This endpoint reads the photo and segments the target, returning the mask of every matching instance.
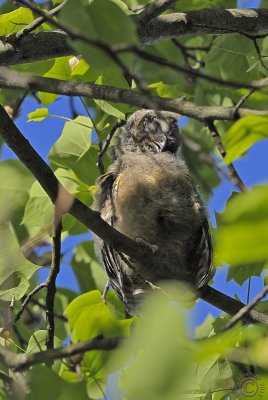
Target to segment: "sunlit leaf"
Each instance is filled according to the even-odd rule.
[[[41,121],[50,115],[47,108],[39,108],[34,111],[28,114],[28,122],[31,121]]]
[[[268,238],[268,186],[254,187],[249,193],[237,194],[228,201],[225,211],[219,218],[219,226],[216,237],[217,247],[217,251],[223,259],[233,265],[240,265],[265,261],[267,260],[268,254],[267,238]]]
[[[236,121],[228,131],[223,137],[223,143],[227,151],[227,155],[224,159],[225,164],[228,164],[232,162],[243,155],[252,145],[259,141],[263,139],[268,138],[268,117],[263,117],[257,116],[251,115],[253,116],[247,116]]]

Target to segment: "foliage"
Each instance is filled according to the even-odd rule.
[[[52,366],[49,362],[32,366],[25,375],[10,370],[0,357],[0,399],[12,398],[39,399],[88,399],[113,398],[151,400],[222,400],[268,398],[268,356],[267,327],[238,324],[226,332],[223,328],[231,318],[224,313],[215,318],[210,315],[192,333],[188,327],[194,300],[189,288],[173,283],[164,283],[147,298],[139,317],[127,318],[122,304],[113,291],[108,291],[105,304],[101,296],[107,278],[95,254],[92,236],[81,222],[66,213],[63,218],[62,239],[74,243],[71,258],[63,250],[61,263],[64,267],[71,266],[78,288],[78,294],[68,288],[57,288],[54,307],[55,330],[54,335],[54,349],[96,338],[122,339],[120,346],[112,350],[95,350],[58,360]],[[69,28],[92,38],[91,45],[71,34],[66,36],[75,54],[46,60],[17,64],[11,67],[14,71],[31,73],[37,77],[46,77],[68,82],[88,82],[99,85],[131,90],[133,95],[144,90],[143,83],[151,93],[165,99],[181,98],[199,106],[234,107],[249,91],[247,84],[267,77],[267,36],[254,40],[237,32],[178,36],[179,46],[172,40],[161,41],[142,47],[136,33],[135,18],[149,1],[143,0],[69,0],[55,19]],[[12,325],[12,316],[16,316],[25,298],[40,282],[40,269],[44,272],[51,261],[52,228],[55,209],[46,192],[19,160],[3,159],[0,163],[0,318],[1,331],[0,346],[15,353],[30,354],[47,350],[46,289],[41,289],[32,297],[18,321]],[[33,92],[31,86],[27,92],[0,88],[0,101],[13,118],[19,103],[37,97],[40,104],[28,112],[28,123],[39,127],[48,119],[64,119],[64,126],[60,137],[54,141],[48,155],[48,163],[64,188],[91,208],[100,170],[97,166],[98,156],[111,130],[119,120],[125,120],[136,108],[131,102],[124,104],[87,97],[78,99],[85,115],[77,115],[75,108],[70,119],[68,110],[62,110],[62,115],[53,115],[49,107],[61,98],[58,93]],[[262,184],[242,193],[233,192],[222,213],[217,215],[217,228],[213,234],[215,245],[215,268],[227,263],[227,281],[234,280],[241,286],[253,276],[265,276],[268,256],[268,185]],[[209,201],[214,191],[224,180],[221,170],[227,175],[234,162],[246,156],[255,143],[268,138],[268,116],[251,114],[237,120],[217,121],[216,125],[226,152],[225,160],[219,160],[219,152],[204,121],[190,118],[183,127],[182,153],[193,177],[198,183],[205,199]],[[12,5],[8,1],[1,6],[0,36],[14,35],[36,19],[36,14],[28,8]],[[174,6],[176,12],[206,9],[236,8],[236,1],[182,0]],[[183,73],[138,57],[130,51],[112,52],[117,47],[133,49],[136,45],[153,55],[189,70]],[[243,107],[267,111],[267,89],[253,92],[244,99]],[[55,29],[52,22],[45,22],[34,30],[40,32]],[[14,380],[12,390],[3,384],[2,374]],[[259,311],[268,313],[267,300],[258,304]],[[107,151],[102,161],[105,171],[111,160]],[[235,87],[221,84],[213,78],[235,82]],[[208,74],[209,80],[198,78],[198,73]],[[252,375],[250,364],[254,364],[256,376]],[[60,4],[62,0],[52,0],[54,6]]]

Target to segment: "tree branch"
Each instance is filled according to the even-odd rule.
[[[46,281],[47,292],[46,299],[46,308],[47,326],[47,330],[46,345],[47,349],[53,349],[54,345],[54,332],[55,328],[54,317],[54,305],[56,290],[56,279],[58,274],[60,270],[61,252],[61,236],[62,226],[61,221],[54,229],[52,237],[52,259],[50,271],[49,275]]]
[[[177,0],[156,0],[151,3],[148,4],[141,13],[137,15],[137,20],[139,21],[139,25],[141,25],[148,22],[149,20],[159,16],[161,14],[172,6]]]
[[[267,295],[268,291],[268,285],[266,285],[262,291],[253,299],[253,301],[246,305],[242,308],[237,311],[237,312],[231,319],[224,327],[223,330],[225,331],[231,328],[240,321],[244,321],[246,316],[247,317],[256,305]]]
[[[138,262],[146,263],[148,267],[161,269],[163,260],[159,256],[159,254],[154,255],[146,249],[119,232],[103,220],[101,218],[98,212],[93,211],[76,198],[68,212],[80,221],[104,241],[112,246],[118,252],[123,253]],[[10,118],[2,106],[0,106],[0,134],[10,148],[14,151],[17,156],[36,178],[51,199],[53,203],[56,201],[60,184],[52,171],[33,148],[27,140],[26,140]],[[206,301],[216,306],[233,315],[240,309],[244,307],[244,304],[236,301],[210,287],[206,287],[198,294]],[[263,323],[268,324],[268,316],[253,310],[247,317],[247,321],[253,323]],[[180,276],[180,271],[177,271],[179,276],[174,276],[173,271],[170,276],[166,276],[167,279],[185,280],[185,276]]]
[[[230,315],[235,315],[241,311],[247,306],[241,302],[237,300],[232,298],[221,292],[216,289],[209,286],[206,286],[200,291],[199,296],[205,301],[219,309],[220,309]],[[268,315],[253,309],[254,304],[251,309],[247,310],[247,312],[242,312],[241,319],[242,320],[247,323],[254,323],[267,324],[268,319]]]
[[[139,15],[136,16],[137,22],[137,29],[141,43],[150,43],[170,38],[174,38],[186,35],[222,33],[225,31],[249,35],[268,34],[268,9],[236,9],[232,10],[212,9],[205,10],[191,11],[183,13],[173,13],[155,18],[148,23],[138,23]],[[15,35],[8,37],[0,37],[0,65],[8,65],[24,63],[76,54],[67,42],[67,35],[61,31],[47,31],[45,32],[33,33],[22,37],[18,43]]]
[[[237,110],[233,107],[211,106],[200,106],[190,102],[183,98],[171,99],[154,96],[150,96],[150,101],[147,95],[130,90],[81,82],[68,82],[51,78],[37,77],[26,74],[13,71],[5,67],[0,67],[0,87],[12,89],[16,89],[36,91],[40,91],[70,96],[82,96],[86,97],[131,105],[140,108],[152,108],[152,101],[159,109],[178,113],[201,121],[205,121],[209,119],[214,120],[234,120],[238,117],[242,117],[248,115],[253,115],[268,116],[268,111],[240,108]],[[263,87],[256,84],[256,88]]]
[[[44,351],[33,353],[24,353],[16,354],[0,346],[0,361],[6,366],[11,369],[15,371],[19,371],[24,370],[32,366],[43,363],[48,363],[58,359],[61,359],[73,356],[77,354],[82,354],[87,351],[96,350],[104,350],[109,351],[115,349],[121,343],[122,339],[118,338],[103,338],[99,337],[97,338],[69,345],[63,348],[51,349]]]
[[[224,31],[251,35],[268,34],[268,9],[203,9],[205,10],[191,11],[183,13],[173,13],[159,16],[153,19],[146,24],[141,25],[137,27],[138,35],[141,42],[146,44],[150,44],[157,41],[187,35],[224,33]]]
[[[226,151],[221,139],[221,137],[214,123],[213,122],[208,120],[206,124],[211,133],[211,135],[217,148],[223,159],[224,159],[226,155]],[[230,179],[233,184],[238,187],[241,192],[247,192],[248,190],[245,184],[238,173],[236,169],[232,163],[226,165],[230,175]]]
[[[7,41],[5,37],[0,37],[0,65],[12,65],[16,64],[27,63],[59,57],[78,54],[75,50],[71,48],[67,41],[67,35],[61,31],[47,31],[43,32],[34,33],[24,36],[18,42],[15,36],[11,36]]]
[[[41,16],[41,17],[36,18],[34,21],[25,27],[23,28],[14,35],[16,40],[20,40],[25,36],[32,32],[40,26],[45,22],[47,21],[47,18]],[[48,17],[52,17],[56,15],[63,7],[66,3],[67,0],[64,0],[63,2],[59,4],[54,8],[47,12]]]

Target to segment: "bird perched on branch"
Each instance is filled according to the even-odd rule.
[[[177,120],[179,116],[173,113],[150,110],[141,110],[134,113],[127,121],[126,125],[121,129],[117,143],[114,148],[114,159],[107,173],[99,178],[95,202],[95,210],[99,211],[103,219],[123,234],[162,256],[165,261],[161,270],[150,267],[143,263],[138,263],[123,254],[119,254],[109,245],[98,238],[94,239],[96,250],[105,268],[111,285],[124,303],[127,311],[133,314],[137,305],[141,300],[148,289],[162,280],[173,279],[182,279],[190,283],[197,289],[206,285],[213,275],[212,260],[212,244],[206,212],[199,195],[195,183],[189,175],[186,165],[181,156],[177,155],[177,151],[180,145],[180,135]]]

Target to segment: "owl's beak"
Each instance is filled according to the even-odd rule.
[[[161,135],[157,140],[158,141],[153,141],[153,143],[155,147],[159,153],[162,152],[166,144],[167,139],[165,135]]]

